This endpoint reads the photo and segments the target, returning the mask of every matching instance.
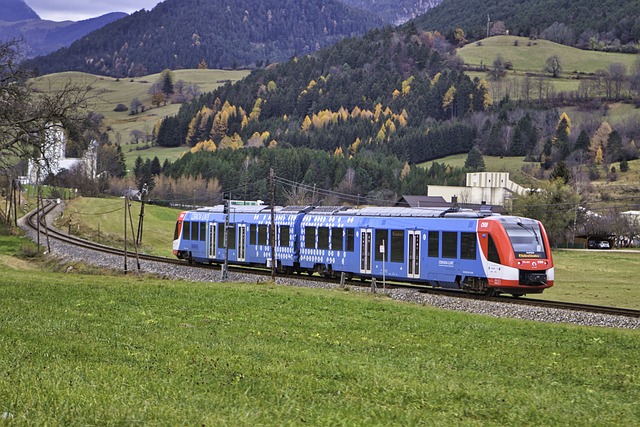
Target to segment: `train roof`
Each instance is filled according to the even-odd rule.
[[[312,215],[373,217],[405,217],[428,218],[444,217],[445,218],[479,218],[494,215],[489,211],[479,211],[460,209],[444,208],[423,208],[401,207],[367,207],[357,208],[341,206],[278,206],[273,209],[278,214],[291,214],[306,213]],[[229,210],[233,214],[262,214],[271,212],[269,205],[232,205]],[[223,213],[223,205],[199,208],[191,212]]]
[[[473,218],[484,217],[492,214],[492,212],[455,209],[449,208],[422,208],[400,207],[368,207],[358,208],[336,207],[318,207],[309,212],[312,215],[328,215],[347,216],[390,217],[405,217],[428,218],[444,217],[447,218]]]

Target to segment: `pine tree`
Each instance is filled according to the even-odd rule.
[[[481,172],[485,170],[485,164],[484,159],[481,152],[474,146],[469,152],[466,159],[465,164],[465,168],[474,171]]]

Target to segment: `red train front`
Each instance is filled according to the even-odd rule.
[[[542,293],[544,289],[554,286],[554,266],[547,234],[541,222],[532,219],[509,216],[494,216],[478,220],[478,232],[484,267],[489,288],[497,292],[519,295],[534,293]]]

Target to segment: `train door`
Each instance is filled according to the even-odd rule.
[[[414,230],[408,230],[408,238],[408,278],[420,278],[420,255],[421,235],[420,231]]]
[[[211,259],[216,257],[216,223],[214,222],[210,222],[208,223],[209,229],[209,235],[207,256]]]
[[[237,261],[245,261],[246,253],[246,224],[238,224],[238,242]]]
[[[371,274],[372,256],[372,244],[373,240],[372,237],[373,233],[371,229],[361,229],[361,257],[360,272],[364,274]]]

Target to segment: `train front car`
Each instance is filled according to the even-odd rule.
[[[177,258],[182,259],[186,259],[187,253],[181,249],[181,245],[182,231],[184,218],[187,212],[182,210],[179,215],[175,225],[173,241],[172,249],[173,247],[173,253]]]
[[[478,235],[489,289],[496,293],[507,293],[517,296],[542,292],[554,284],[554,266],[550,247],[547,235],[543,226],[539,221],[527,218],[508,216],[495,216],[478,220]]]

